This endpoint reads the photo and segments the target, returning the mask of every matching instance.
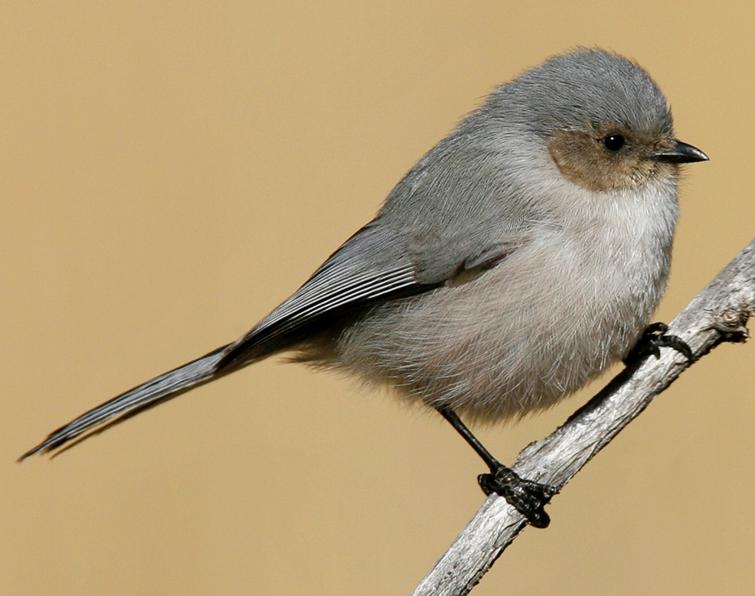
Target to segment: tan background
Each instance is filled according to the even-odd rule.
[[[0,594],[400,594],[410,591],[482,501],[473,477],[483,469],[473,454],[436,416],[419,413],[337,377],[269,361],[128,422],[55,460],[13,464],[14,457],[60,423],[117,392],[239,335],[297,286],[336,246],[371,216],[397,179],[495,84],[565,48],[579,44],[609,47],[638,59],[657,79],[673,104],[678,135],[708,152],[712,161],[686,170],[671,285],[657,318],[669,319],[749,240],[753,232],[754,55],[752,3],[665,3],[654,0],[620,4],[551,2],[533,9],[507,2],[330,3],[80,2],[4,2],[0,11],[0,196],[2,200],[2,432],[0,436]],[[476,594],[743,594],[753,589],[753,347],[724,346],[688,372],[569,486],[550,508],[554,522],[548,531],[526,531],[479,587]],[[586,398],[585,392],[538,419],[480,432],[495,453],[509,460],[525,443],[548,432]]]

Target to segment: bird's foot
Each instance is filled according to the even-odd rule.
[[[694,356],[692,350],[686,342],[676,335],[667,334],[668,327],[665,323],[657,322],[647,326],[642,335],[636,344],[630,351],[624,359],[625,366],[635,366],[648,357],[652,355],[657,359],[660,358],[660,347],[670,347],[683,355],[689,362],[693,362]]]
[[[554,487],[521,478],[516,472],[500,464],[488,473],[478,475],[478,481],[484,493],[488,495],[495,493],[502,497],[526,518],[531,525],[538,528],[546,528],[550,522],[550,517],[543,508],[557,492]]]

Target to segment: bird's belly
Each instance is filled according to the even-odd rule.
[[[352,326],[338,344],[338,364],[367,378],[387,383],[432,405],[448,405],[477,418],[496,419],[524,413],[553,404],[559,398],[579,388],[620,357],[633,345],[654,310],[666,277],[661,263],[651,275],[648,267],[632,268],[631,263],[611,261],[610,252],[594,251],[587,255],[574,253],[568,246],[544,245],[522,250],[472,281],[459,285],[450,285],[422,295],[386,303]]]

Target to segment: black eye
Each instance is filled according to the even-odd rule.
[[[603,141],[604,144],[607,149],[614,152],[619,151],[625,144],[625,139],[623,135],[619,134],[611,134],[604,138]]]

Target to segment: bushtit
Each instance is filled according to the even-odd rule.
[[[678,338],[643,331],[665,288],[677,211],[678,164],[706,160],[705,153],[674,138],[670,110],[659,88],[642,68],[626,58],[599,49],[579,49],[550,59],[494,91],[444,139],[431,149],[395,187],[374,219],[353,235],[291,296],[240,339],[120,395],[67,423],[22,457],[58,448],[84,433],[111,424],[272,355],[288,351],[296,361],[349,372],[418,399],[437,410],[462,434],[491,470],[478,478],[484,491],[501,494],[538,527],[549,523],[544,508],[552,493],[548,487],[521,478],[489,454],[457,416],[456,411],[475,419],[497,420],[544,408],[585,384],[639,343],[634,355],[657,351],[660,344],[686,351]]]

